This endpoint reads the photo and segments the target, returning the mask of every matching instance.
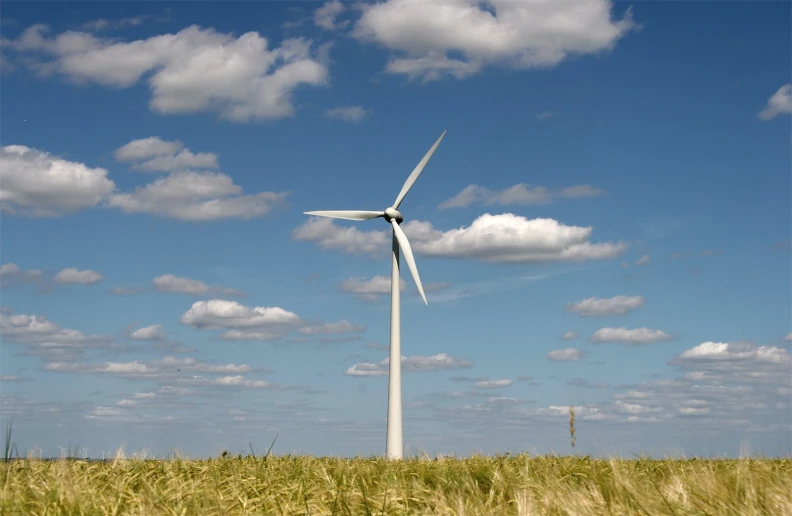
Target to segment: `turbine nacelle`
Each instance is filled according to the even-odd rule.
[[[403,217],[400,211],[393,207],[389,207],[384,211],[383,216],[388,223],[394,220],[400,225],[403,221]]]

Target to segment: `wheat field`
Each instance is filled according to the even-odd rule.
[[[307,456],[233,456],[196,460],[176,458],[170,460],[118,459],[98,463],[73,459],[46,461],[25,458],[2,463],[2,497],[0,511],[3,515],[279,515],[404,515],[509,515],[646,514],[695,515],[792,515],[792,459],[597,459],[586,456],[535,456],[523,455],[417,458],[394,462],[379,458],[319,458]]]

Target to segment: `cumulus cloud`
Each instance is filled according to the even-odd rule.
[[[0,286],[7,287],[14,285],[36,282],[42,278],[43,274],[41,270],[32,269],[28,270],[23,270],[14,263],[9,262],[0,266]]]
[[[575,331],[569,330],[564,333],[561,337],[562,340],[574,340],[579,338],[580,336]]]
[[[582,198],[602,195],[605,191],[586,184],[577,185],[570,187],[552,190],[541,186],[531,187],[526,184],[518,184],[501,191],[494,191],[474,184],[466,187],[458,194],[440,204],[438,209],[459,208],[467,207],[474,204],[487,205],[524,205],[547,204],[559,198]]]
[[[75,268],[66,268],[56,274],[53,279],[56,283],[67,284],[94,284],[99,282],[103,279],[102,275],[92,270],[83,270],[81,271]]]
[[[210,168],[215,169],[219,168],[218,155],[211,153],[200,153],[194,154],[179,141],[165,141],[156,136],[142,139],[134,140],[117,149],[114,154],[117,161],[124,162],[133,162],[133,168],[148,172],[169,172],[199,168]]]
[[[380,297],[391,293],[391,278],[388,276],[377,275],[369,280],[361,277],[352,277],[339,284],[339,289],[346,292],[354,293],[359,298],[368,301],[378,301]],[[400,277],[400,291],[406,290],[406,281]]]
[[[242,188],[234,183],[231,177],[222,173],[181,171],[157,180],[144,186],[135,188],[133,192],[112,195],[109,199],[107,205],[121,210],[126,213],[142,213],[188,221],[203,221],[233,218],[248,219],[265,215],[276,208],[284,205],[288,193],[265,192],[249,195],[243,195]]]
[[[628,329],[623,326],[618,328],[602,328],[596,331],[591,337],[591,341],[597,343],[617,343],[637,345],[648,344],[672,340],[673,336],[660,330],[655,330],[644,328]]]
[[[114,153],[115,159],[120,162],[138,162],[147,160],[156,157],[174,155],[184,148],[184,144],[179,141],[165,141],[158,137],[149,137],[147,138],[133,140],[118,149]]]
[[[519,69],[556,66],[571,55],[593,54],[612,49],[617,41],[634,27],[630,11],[621,19],[613,19],[611,15],[612,3],[608,0],[587,0],[518,2],[503,0],[390,0],[362,7],[363,13],[352,33],[361,40],[373,42],[395,51],[386,68],[388,72],[406,74],[410,79],[435,80],[447,74],[462,79],[474,74],[487,65],[501,65]],[[462,55],[452,58],[451,51]]]
[[[260,217],[285,204],[288,193],[264,192],[248,195],[227,175],[214,172],[199,172],[181,169],[190,165],[217,166],[216,155],[206,153],[192,154],[185,148],[172,156],[160,155],[179,148],[180,143],[151,139],[133,141],[115,152],[120,160],[144,159],[139,167],[152,170],[177,172],[129,192],[118,192],[114,182],[107,178],[107,170],[100,168],[90,168],[83,164],[62,159],[41,151],[18,145],[4,146],[0,151],[0,160],[4,163],[0,170],[0,209],[6,214],[15,214],[31,217],[58,217],[96,206],[116,208],[128,213],[143,213],[189,221]]]
[[[621,416],[628,422],[646,422],[650,423],[678,418],[694,419],[701,424],[720,429],[724,427],[737,428],[788,428],[789,397],[792,392],[789,388],[789,372],[792,365],[792,357],[787,350],[772,346],[761,346],[748,342],[704,342],[675,356],[669,363],[679,368],[685,374],[681,378],[657,380],[630,387],[627,391],[613,394],[616,403],[603,409]]]
[[[194,25],[173,34],[165,34],[128,42],[98,37],[88,33],[68,31],[49,38],[50,29],[44,25],[38,24],[30,27],[16,40],[7,43],[8,48],[36,56],[26,60],[43,75],[60,74],[77,83],[92,83],[115,88],[129,88],[145,80],[152,95],[149,105],[153,111],[163,114],[180,114],[202,112],[216,112],[222,118],[237,122],[287,117],[293,114],[292,96],[295,89],[302,85],[320,86],[326,83],[328,76],[327,66],[313,55],[311,41],[300,38],[284,40],[279,47],[273,47],[267,39],[254,32],[248,32],[237,37]]]
[[[335,118],[344,121],[356,123],[362,121],[368,114],[365,109],[360,106],[344,106],[335,108],[326,111],[326,115],[331,118]]]
[[[308,326],[300,328],[299,333],[307,335],[332,335],[336,334],[361,332],[365,330],[365,326],[357,326],[344,319],[336,323],[327,323],[314,326]]]
[[[610,399],[595,404],[575,405],[576,418],[592,421],[606,421],[647,425],[663,425],[657,429],[661,432],[673,432],[675,428],[685,434],[698,433],[711,436],[729,428],[742,436],[746,432],[772,432],[783,436],[788,431],[790,402],[789,373],[792,363],[792,357],[787,350],[773,346],[761,346],[748,342],[733,342],[727,343],[705,342],[675,356],[669,363],[680,369],[684,376],[673,378],[663,378],[634,385],[616,386],[603,382],[574,378],[565,383],[570,386],[591,389],[615,389]],[[502,407],[497,416],[500,426],[519,428],[528,422],[550,422],[557,424],[569,418],[569,406],[554,406],[533,408],[515,406]],[[437,413],[445,419],[465,420],[470,423],[489,424],[492,420],[491,410],[481,405],[440,409]],[[470,394],[457,393],[460,398]]]
[[[592,227],[567,226],[552,219],[531,219],[508,213],[498,215],[485,214],[479,217],[469,226],[443,232],[434,228],[429,222],[409,221],[402,226],[410,241],[414,252],[428,256],[455,258],[471,258],[486,262],[505,263],[537,263],[555,261],[580,261],[612,258],[623,253],[628,247],[626,243],[590,243],[589,239],[593,231]],[[389,249],[389,231],[360,231],[356,226],[344,227],[338,226],[330,219],[312,218],[292,232],[296,240],[315,241],[323,249],[339,249],[348,253],[380,255]]]
[[[71,161],[54,156],[48,153],[20,145],[8,145],[0,148],[0,160],[4,164],[0,169],[0,208],[4,214],[16,214],[29,217],[57,217],[73,213],[96,206],[115,190],[114,182],[107,178],[108,171],[102,168],[91,168],[82,163]]]
[[[37,355],[45,359],[72,359],[81,354],[86,349],[106,349],[111,347],[112,337],[105,335],[88,335],[76,330],[62,328],[40,315],[14,314],[0,313],[0,334],[3,338],[4,343],[10,343],[24,345],[31,354]]]
[[[423,356],[401,357],[402,371],[423,371],[454,370],[472,367],[472,363],[466,360],[453,358],[444,353],[431,356]],[[389,362],[389,357],[377,364],[363,362],[355,364],[347,370],[345,374],[349,376],[379,376],[388,374]]]
[[[17,265],[13,263],[7,263],[0,266],[0,278],[8,277],[23,273]]]
[[[391,238],[388,231],[362,231],[356,226],[343,227],[336,225],[331,218],[310,217],[307,221],[292,232],[293,239],[300,241],[314,241],[323,249],[341,250],[351,254],[361,254],[378,255],[390,249]]]
[[[792,84],[785,84],[778,89],[769,99],[765,108],[758,115],[761,120],[770,120],[782,114],[792,114]]]
[[[350,21],[346,20],[341,22],[337,21],[337,17],[345,11],[345,7],[341,1],[333,0],[325,3],[314,11],[314,21],[315,25],[324,29],[331,31],[342,29],[348,25]]]
[[[129,334],[129,338],[133,340],[162,340],[166,338],[161,324],[153,325],[139,328],[133,331]]]
[[[601,243],[593,244],[588,241],[593,231],[593,227],[567,226],[552,219],[530,219],[512,214],[507,213],[499,215],[484,214],[475,220],[470,226],[444,232],[434,229],[430,223],[414,221],[405,224],[404,229],[417,252],[430,256],[457,258],[472,258],[487,262],[504,262],[523,263],[557,261],[579,261],[612,258],[624,252],[627,246],[623,243]]]
[[[301,322],[298,315],[278,307],[247,307],[235,301],[215,299],[195,302],[189,310],[182,315],[181,322],[197,329],[212,330],[226,330],[219,338],[228,340],[270,340],[279,338],[298,326]]]
[[[574,348],[565,348],[563,349],[553,350],[547,353],[547,357],[549,360],[556,361],[574,361],[579,359],[587,355],[588,352]]]
[[[649,264],[651,262],[651,258],[649,254],[644,254],[635,262],[636,266],[641,266]]]
[[[709,341],[702,343],[680,354],[672,360],[671,364],[677,365],[688,372],[686,378],[693,381],[708,380],[715,382],[722,381],[735,381],[779,384],[788,386],[790,381],[790,367],[792,367],[792,355],[785,349],[774,346],[758,346],[749,342],[736,342],[722,343]]]
[[[643,296],[628,296],[621,295],[611,298],[589,298],[573,303],[566,305],[565,310],[570,312],[574,312],[581,316],[587,317],[594,316],[602,316],[623,315],[632,310],[638,309],[644,305],[644,300]]]

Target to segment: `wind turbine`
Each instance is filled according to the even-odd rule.
[[[401,382],[400,300],[399,253],[400,248],[403,254],[422,299],[428,305],[408,239],[399,225],[404,219],[398,208],[448,131],[444,130],[442,134],[411,173],[404,184],[393,205],[382,211],[310,211],[303,214],[359,221],[382,217],[391,224],[393,229],[392,248],[391,315],[389,372],[386,454],[388,459],[402,459],[403,455]]]

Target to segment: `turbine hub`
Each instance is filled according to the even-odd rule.
[[[384,217],[389,223],[393,220],[400,224],[403,220],[403,217],[400,211],[392,207],[388,207],[384,212]]]

